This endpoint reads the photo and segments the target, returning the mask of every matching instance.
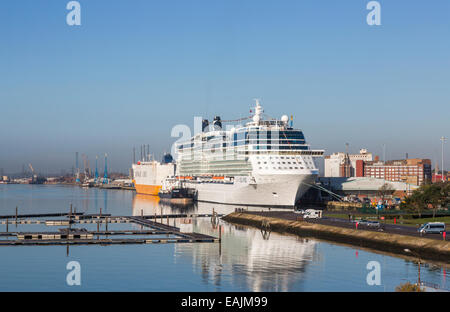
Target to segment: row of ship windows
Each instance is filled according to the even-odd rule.
[[[272,169],[277,170],[277,169],[280,170],[284,170],[291,169],[289,170],[296,169],[304,169],[304,167],[272,167]],[[264,170],[263,169],[267,170],[271,169],[268,167],[259,167],[260,170]]]
[[[280,165],[281,164],[285,165],[286,163],[287,162],[269,162],[271,163],[270,164],[274,165],[276,164]],[[300,165],[303,163],[301,162],[297,162],[299,163],[295,162],[291,163],[292,162],[288,162],[287,163],[287,164],[293,164],[295,165],[296,164]],[[261,162],[256,163],[259,165],[261,165]],[[263,162],[263,164],[267,164],[267,162]]]
[[[274,157],[270,156],[268,157],[266,156],[258,156],[255,158],[263,160],[268,158],[270,160],[285,160],[283,159],[290,160],[294,160],[293,163],[293,164],[297,164],[296,160],[298,159],[295,157],[287,156],[277,156],[279,157],[273,156]],[[304,160],[305,164],[308,165],[313,165],[312,161],[310,161]],[[303,163],[299,160],[298,160],[298,164],[302,164]],[[282,164],[286,164],[286,162],[282,162]],[[291,162],[287,162],[287,164],[291,164]],[[271,164],[276,164],[273,162],[271,162]],[[261,162],[258,162],[258,164],[261,164]],[[264,164],[267,164],[267,162],[264,162]],[[277,164],[280,164],[280,162],[277,162]]]
[[[194,147],[184,147],[182,146],[178,147],[179,150],[188,152],[191,151],[205,151],[218,149],[222,148],[227,149],[243,147],[248,148],[251,146],[256,150],[308,150],[308,145],[296,144],[248,144],[238,145],[214,144],[214,145]]]

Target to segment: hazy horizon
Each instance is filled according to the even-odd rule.
[[[312,148],[325,149],[327,155],[344,150],[347,142],[353,154],[364,148],[383,158],[383,144],[386,144],[386,159],[421,158],[428,158],[441,167],[441,136],[450,137],[450,57],[450,1],[438,0],[432,3],[404,1],[381,1],[381,26],[370,26],[366,24],[367,0],[338,1],[288,0],[280,2],[242,1],[134,1],[79,1],[81,5],[81,26],[70,26],[66,24],[67,1],[44,0],[40,1],[18,0],[0,3],[0,60],[0,103],[1,107],[0,166],[7,173],[20,173],[30,162],[38,173],[58,173],[63,169],[69,172],[75,164],[75,152],[79,152],[79,165],[83,166],[82,153],[88,156],[91,168],[95,167],[95,156],[99,155],[99,170],[103,172],[103,155],[108,153],[108,170],[126,172],[131,165],[134,146],[138,159],[140,145],[149,143],[151,151],[159,160],[177,138],[170,138],[173,126],[184,124],[192,128],[194,115],[210,118],[217,114],[227,121],[247,116],[255,98],[260,98],[266,113],[271,116],[294,115],[294,126],[303,130]],[[445,170],[450,168],[450,140],[445,145]]]

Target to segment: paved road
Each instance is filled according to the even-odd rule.
[[[396,224],[383,224],[380,219],[381,228],[371,228],[363,225],[359,225],[357,229],[361,230],[381,232],[404,235],[427,238],[431,239],[442,240],[443,238],[441,234],[425,234],[422,236],[418,233],[416,227],[400,225]],[[326,225],[337,226],[345,228],[355,228],[355,224],[347,219],[327,217],[326,215],[321,219],[312,219],[304,220],[310,223],[314,223]],[[297,220],[297,217],[301,216],[300,214],[289,211],[265,211],[263,212],[246,212],[249,213],[264,216],[278,218],[288,220]],[[449,240],[448,236],[450,233],[449,231],[446,232],[447,238]]]

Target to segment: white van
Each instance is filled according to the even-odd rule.
[[[310,209],[306,209],[303,215],[304,220],[305,219],[309,218],[312,219],[317,219],[322,217],[322,211],[320,210]]]
[[[446,231],[445,227],[445,223],[439,222],[430,222],[425,224],[423,224],[420,228],[419,226],[418,232],[422,234],[428,234],[430,233],[441,234]]]

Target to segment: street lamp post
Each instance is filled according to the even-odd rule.
[[[404,249],[405,252],[410,253],[417,257],[418,259],[418,285],[420,288],[421,282],[420,274],[421,266],[421,262],[420,255],[419,255],[415,252],[414,252],[409,249]]]
[[[442,144],[442,160],[441,175],[441,179],[443,183],[444,181],[444,144],[446,140],[447,142],[447,137],[446,139],[443,135],[440,139]]]

